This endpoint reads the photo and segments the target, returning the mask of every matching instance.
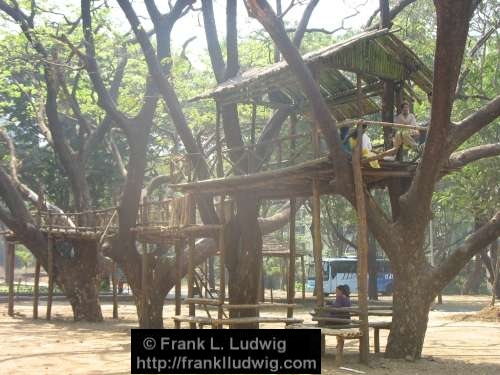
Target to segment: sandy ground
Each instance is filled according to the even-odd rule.
[[[127,302],[119,305],[120,320],[115,321],[111,320],[111,305],[103,302],[103,310],[106,320],[102,323],[76,323],[71,320],[70,308],[66,303],[58,302],[53,307],[53,319],[50,323],[42,319],[35,321],[31,319],[32,308],[30,302],[15,302],[16,317],[9,317],[6,313],[6,304],[2,302],[0,306],[0,374],[130,374],[130,329],[137,326],[135,307]],[[423,353],[423,359],[415,362],[387,360],[381,355],[370,355],[370,367],[357,364],[357,352],[353,342],[347,342],[345,367],[376,375],[387,374],[438,374],[443,375],[500,374],[500,321],[486,322],[460,318],[460,314],[472,314],[488,304],[489,297],[444,296],[444,305],[438,306],[430,313],[430,320]],[[334,354],[335,338],[327,338],[327,354],[322,360],[322,374],[346,374],[353,373],[334,368]],[[299,318],[309,319],[308,308],[302,308],[298,313]],[[170,302],[163,315],[167,318],[173,316],[173,307]],[[381,345],[385,345],[387,332],[381,331]],[[171,319],[165,319],[166,326],[172,326]],[[45,311],[42,305],[40,312],[43,317]]]

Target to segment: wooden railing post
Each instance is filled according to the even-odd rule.
[[[113,307],[113,319],[117,319],[119,318],[118,313],[117,290],[117,274],[116,276],[117,271],[117,267],[116,262],[113,261],[112,274],[112,279]]]
[[[290,212],[289,235],[289,258],[288,275],[287,298],[287,303],[293,306],[295,298],[295,272],[296,250],[296,240],[295,235],[296,225],[296,203],[295,199],[290,199]],[[287,312],[287,317],[293,317],[293,307],[288,307]]]
[[[53,236],[49,232],[48,237],[48,265],[47,269],[48,277],[48,291],[47,302],[46,319],[49,320],[51,319],[52,302],[53,298],[54,282],[54,248],[55,244]],[[52,219],[49,211],[49,222],[50,224]]]
[[[320,207],[320,202],[319,181],[318,177],[313,177],[313,196],[312,203],[313,225],[313,248],[315,268],[315,279],[316,301],[317,307],[323,307],[324,302],[323,287],[323,272],[322,253],[321,230]]]
[[[15,264],[15,242],[8,241],[6,245],[6,251],[7,249],[6,258],[6,263],[7,267],[6,272],[8,287],[8,315],[13,317],[14,313],[14,286]]]
[[[181,280],[182,276],[181,267],[181,262],[182,244],[180,240],[175,240],[175,267],[176,271],[175,292],[175,315],[178,316],[181,314]],[[180,321],[175,320],[175,328],[178,329],[180,328]]]
[[[220,273],[219,296],[218,319],[222,319],[224,315],[225,290],[225,233],[225,222],[226,222],[224,205],[225,195],[221,195],[220,198],[221,207],[220,214],[220,222],[222,226],[219,231],[218,246],[219,244],[219,265]]]
[[[35,272],[34,279],[33,300],[33,319],[38,319],[38,314],[39,294],[39,281],[40,277],[41,265],[40,261],[36,258]]]

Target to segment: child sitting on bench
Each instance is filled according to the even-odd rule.
[[[336,289],[336,297],[335,302],[331,303],[327,303],[327,307],[351,307],[351,302],[349,297],[350,295],[350,289],[348,285],[338,285]],[[350,315],[349,312],[330,312],[330,316],[332,317],[344,319],[350,319]],[[338,324],[344,324],[343,322]]]

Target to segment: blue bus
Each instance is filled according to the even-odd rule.
[[[351,292],[357,292],[357,266],[358,262],[357,258],[344,257],[340,258],[323,258],[323,288],[324,294],[334,294],[337,286],[345,284],[349,286]],[[384,259],[377,259],[377,289],[379,293],[386,294],[392,294],[393,286],[393,275],[391,271],[389,261]],[[313,291],[315,286],[315,277],[314,264],[309,264],[308,277],[306,287],[306,291]]]

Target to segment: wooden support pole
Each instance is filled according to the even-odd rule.
[[[304,257],[302,254],[300,257],[301,264],[302,284],[302,300],[305,300],[306,297],[305,292],[306,281],[305,270]]]
[[[150,309],[146,307],[149,305],[148,296],[147,290],[148,292],[150,288],[149,283],[149,261],[148,246],[146,242],[142,242],[141,266],[141,286],[142,304],[143,308],[142,313],[147,315]]]
[[[387,79],[384,83],[382,99],[382,111],[381,116],[382,122],[393,123],[394,121],[394,82]],[[383,127],[384,141],[384,150],[389,150],[392,146],[392,137],[393,129],[388,127]]]
[[[188,298],[194,298],[194,277],[195,267],[194,260],[195,244],[195,240],[191,235],[188,239]],[[196,211],[194,205],[194,198],[187,204],[191,205],[188,208],[188,218],[189,224],[196,224]],[[189,316],[196,316],[196,305],[193,303],[189,303]],[[190,328],[195,330],[196,326],[196,322],[190,322]]]
[[[115,262],[113,262],[112,273],[111,277],[112,281],[112,292],[113,310],[112,315],[114,320],[119,318],[118,313],[117,291],[117,274],[116,276],[117,270],[117,266]]]
[[[188,273],[187,277],[188,285],[188,298],[194,298],[194,262],[193,258],[194,254],[194,239],[190,237],[188,241]],[[190,302],[189,307],[189,316],[195,316],[196,311],[195,310],[195,304]],[[190,322],[190,328],[192,329],[196,328],[196,323]]]
[[[253,173],[255,170],[257,164],[256,159],[255,151],[256,135],[256,124],[257,106],[255,102],[254,101],[252,105],[251,124],[251,132],[250,136],[251,146],[248,155],[248,173]]]
[[[37,258],[35,268],[34,282],[33,297],[33,319],[38,319],[38,315],[39,295],[39,282],[40,278],[41,264],[39,260]]]
[[[289,258],[288,275],[287,298],[287,303],[293,306],[295,298],[295,274],[296,252],[296,240],[295,236],[296,228],[296,203],[295,199],[290,199],[290,212],[289,235]],[[289,307],[287,310],[287,317],[293,317],[293,307]]]
[[[178,239],[175,243],[175,266],[176,270],[175,293],[175,315],[178,316],[181,314],[181,282],[182,276],[181,267],[181,263],[182,243]],[[180,321],[175,320],[175,328],[178,329],[180,328]]]
[[[54,280],[54,238],[49,233],[48,240],[48,265],[47,269],[48,277],[48,295],[47,300],[46,319],[49,320],[51,319],[52,302],[53,298]]]
[[[219,232],[218,244],[219,246],[219,269],[220,275],[219,296],[218,319],[222,319],[224,313],[223,309],[223,305],[225,301],[225,283],[226,285],[225,276],[225,219],[225,214],[224,205],[225,195],[221,195],[220,199],[221,205],[220,222],[222,226]]]
[[[264,262],[262,257],[260,267],[260,276],[259,281],[260,279],[259,288],[259,299],[261,302],[265,302],[265,275]]]
[[[319,179],[314,176],[313,181],[312,215],[313,217],[313,248],[315,268],[315,278],[316,300],[317,307],[323,307],[324,302],[323,285],[323,275],[322,248],[321,235],[320,204]]]
[[[363,335],[360,341],[360,355],[362,363],[368,363],[369,347],[368,305],[368,237],[368,229],[364,186],[361,169],[362,147],[362,125],[358,123],[357,130],[357,144],[352,156],[352,164],[355,188],[356,206],[358,221],[358,301],[360,312],[359,316],[361,323],[360,329]],[[361,80],[358,74],[357,78],[358,100],[358,105],[361,114]]]
[[[8,315],[13,317],[14,313],[14,285],[15,263],[15,243],[9,241],[6,245],[7,254],[6,259],[7,268],[6,272],[8,287]]]

